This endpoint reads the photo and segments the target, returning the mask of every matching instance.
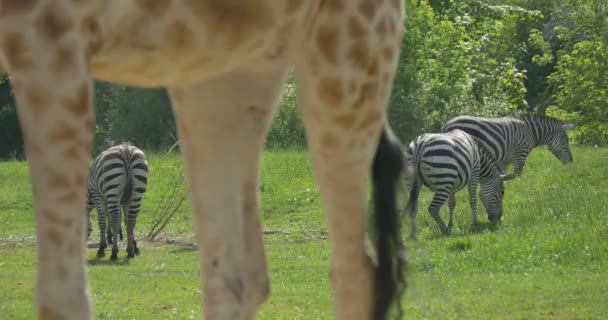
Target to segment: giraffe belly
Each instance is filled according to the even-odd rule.
[[[298,23],[292,23],[302,18],[302,14],[276,19],[262,15],[258,7],[242,4],[238,8],[239,15],[229,16],[224,12],[205,11],[205,16],[185,15],[183,11],[189,8],[181,8],[175,3],[163,17],[153,17],[151,13],[144,11],[131,0],[107,0],[104,10],[100,15],[102,30],[100,48],[91,58],[90,70],[94,78],[128,85],[153,87],[192,84],[208,79],[243,65],[255,65],[275,56],[277,52],[284,52],[287,40],[296,31]]]

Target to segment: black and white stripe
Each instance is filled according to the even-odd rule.
[[[134,230],[142,199],[147,188],[148,166],[144,152],[136,147],[127,143],[123,144],[109,148],[100,154],[95,160],[91,166],[87,197],[88,237],[92,229],[90,218],[90,212],[93,208],[97,209],[100,234],[100,243],[97,258],[105,257],[105,249],[108,244],[106,240],[106,231],[109,239],[112,244],[112,251],[111,260],[117,259],[119,234],[122,241],[121,216],[121,207],[124,214],[127,233],[127,252],[129,259],[140,253],[134,235]]]
[[[488,118],[468,116],[460,116],[452,119],[443,126],[442,133],[457,129],[464,131],[478,139],[480,143],[490,154],[504,173],[508,164],[513,162],[513,172],[510,176],[521,176],[528,155],[532,149],[539,146],[546,145],[555,156],[565,164],[574,161],[569,145],[567,130],[572,129],[574,124],[564,124],[558,120],[547,116],[526,116],[510,117]]]
[[[499,168],[487,152],[478,146],[474,138],[461,130],[454,130],[447,133],[432,133],[420,135],[413,140],[406,149],[405,154],[406,164],[406,179],[410,194],[406,211],[410,213],[411,222],[410,237],[416,239],[416,219],[418,196],[423,184],[435,193],[428,210],[445,236],[453,225],[453,213],[456,205],[455,193],[464,187],[468,186],[470,206],[474,225],[478,223],[477,212],[477,201],[476,188],[480,184],[480,197],[488,213],[488,219],[495,222],[502,217],[502,201],[504,193],[503,180],[509,180],[502,175]],[[449,223],[447,227],[439,215],[440,208],[447,200],[449,211]]]

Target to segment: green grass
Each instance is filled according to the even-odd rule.
[[[425,188],[421,195],[418,218],[418,242],[406,241],[409,258],[408,288],[404,301],[407,319],[605,319],[608,312],[608,199],[608,148],[577,147],[573,151],[576,162],[564,166],[546,150],[535,150],[526,164],[523,176],[507,184],[503,220],[498,229],[486,225],[485,210],[481,206],[479,212],[483,227],[472,230],[466,191],[459,192],[453,234],[444,238],[426,210],[432,195]],[[272,295],[257,315],[261,319],[332,319],[333,313],[328,277],[329,245],[324,217],[319,208],[318,188],[312,179],[308,157],[305,153],[273,152],[265,154],[262,178],[265,239],[272,279]],[[158,242],[150,243],[141,240],[142,254],[134,260],[126,260],[123,246],[117,263],[95,259],[95,248],[88,249],[88,268],[96,319],[180,319],[201,318],[198,253],[192,245],[190,211],[190,202],[186,202]],[[32,298],[36,267],[30,185],[26,165],[22,162],[1,162],[0,167],[0,319],[33,319]],[[137,229],[141,236],[149,229],[155,214],[165,201],[171,186],[181,173],[181,158],[174,156],[149,155],[151,174],[149,190],[145,198]],[[409,219],[403,218],[403,237],[409,232]],[[97,242],[97,225],[90,242]],[[443,207],[442,216],[447,220],[447,208]]]

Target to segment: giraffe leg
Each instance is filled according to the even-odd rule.
[[[37,319],[91,319],[91,308],[88,297],[87,278],[84,262],[85,228],[86,193],[89,162],[91,158],[95,124],[92,94],[92,82],[87,73],[84,46],[75,30],[77,23],[61,21],[72,18],[62,15],[38,21],[53,23],[48,26],[42,25],[42,31],[28,24],[35,19],[22,19],[23,23],[5,24],[4,17],[0,18],[0,46],[2,65],[8,71],[16,98],[18,115],[23,135],[33,192],[37,246],[37,272],[35,306]],[[35,12],[43,14],[50,5]],[[61,8],[60,13],[66,12]]]
[[[173,88],[168,91],[175,106],[179,132],[184,154],[185,168],[192,188],[193,200],[193,218],[197,241],[201,248],[201,271],[204,281],[205,302],[204,313],[206,319],[252,319],[256,310],[269,294],[270,287],[262,238],[258,191],[259,186],[260,158],[266,133],[276,106],[276,102],[285,79],[286,69],[278,68],[264,73],[247,70],[237,70],[202,84],[190,87]]]
[[[383,300],[374,305],[373,291],[376,286],[374,278],[374,264],[368,255],[367,223],[369,187],[371,167],[385,119],[386,107],[394,73],[400,35],[395,34],[377,38],[372,24],[363,23],[360,17],[347,15],[336,16],[330,8],[322,8],[311,31],[312,43],[306,43],[308,51],[302,55],[296,66],[298,97],[304,116],[307,138],[313,164],[313,172],[321,192],[321,204],[327,215],[332,245],[330,280],[335,293],[336,319],[361,319],[384,318]],[[384,24],[399,23],[400,9],[387,8],[377,20]],[[330,35],[352,31],[353,39],[332,40]],[[381,49],[386,47],[390,53],[382,57]]]

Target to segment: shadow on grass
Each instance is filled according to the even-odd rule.
[[[169,253],[175,254],[176,253],[188,252],[197,251],[199,247],[194,244],[180,244],[175,246],[179,247],[178,248],[174,250],[169,251]]]
[[[121,266],[128,265],[130,264],[130,260],[129,258],[128,260],[126,256],[124,257],[119,257],[118,260],[114,261],[110,260],[109,257],[99,258],[91,258],[87,260],[87,265],[90,266],[111,266],[109,265],[116,266]]]
[[[479,222],[478,224],[474,225],[471,226],[471,232],[474,233],[481,233],[487,231],[491,232],[495,232],[499,230],[500,228],[500,222],[491,222],[487,221],[485,222]]]

